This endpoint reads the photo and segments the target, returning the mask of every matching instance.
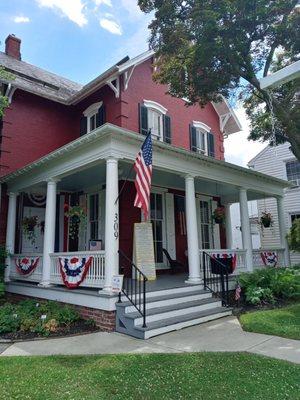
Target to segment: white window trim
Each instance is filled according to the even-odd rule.
[[[211,128],[209,126],[202,122],[198,121],[193,121],[193,126],[196,128],[200,128],[206,131],[207,132],[211,132]]]
[[[101,101],[96,103],[95,103],[89,106],[83,113],[84,116],[86,117],[90,117],[96,113],[97,113],[99,108],[103,105],[103,102]]]
[[[83,114],[87,119],[87,133],[89,133],[91,132],[90,121],[91,117],[92,117],[97,114],[99,109],[103,104],[103,102],[101,101],[96,103],[95,103],[89,106],[83,113]]]
[[[205,151],[201,151],[199,148],[198,152],[201,154],[208,155],[208,133],[211,132],[211,128],[209,126],[202,122],[198,121],[193,121],[193,127],[197,129],[200,129],[204,131],[203,133],[206,133],[205,138]],[[198,138],[195,139],[198,140]]]
[[[152,109],[159,112],[164,115],[166,114],[168,110],[165,107],[158,103],[154,101],[150,100],[143,100],[143,103],[145,107]]]

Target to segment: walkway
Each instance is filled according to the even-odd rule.
[[[16,343],[11,345],[5,344],[0,344],[0,350],[1,356],[52,355],[62,354],[66,355],[136,353],[179,353],[183,352],[222,351],[238,352],[245,351],[286,360],[300,364],[300,341],[253,333],[244,332],[235,317],[227,317],[212,322],[173,332],[146,340],[137,339],[117,333],[108,333],[102,332],[66,338],[50,339]]]

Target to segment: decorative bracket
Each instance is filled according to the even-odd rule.
[[[129,82],[133,73],[134,69],[135,69],[135,65],[129,70],[125,71],[124,76],[124,90],[127,90]]]
[[[120,82],[119,77],[115,77],[110,79],[105,83],[113,90],[114,94],[115,92],[115,97],[118,98],[119,98],[120,94]]]
[[[5,95],[8,99],[9,104],[11,104],[13,95],[16,89],[17,88],[11,85],[13,84],[9,83],[7,87]]]
[[[227,114],[220,115],[219,120],[220,118],[220,129],[222,133],[224,133],[225,127],[228,121],[231,116],[231,113],[225,113]]]

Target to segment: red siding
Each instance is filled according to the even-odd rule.
[[[0,175],[3,176],[32,162],[58,148],[71,141],[77,137],[79,133],[79,118],[71,107],[67,107],[62,105],[22,91],[18,90],[14,93],[12,105],[5,112],[3,127],[3,139],[1,147],[4,151],[1,155],[1,164],[7,166],[1,168]]]
[[[151,100],[159,103],[168,109],[168,113],[171,117],[172,141],[173,145],[190,150],[189,135],[189,126],[193,120],[200,121],[211,127],[212,131],[215,135],[215,148],[216,158],[220,159],[224,159],[223,135],[220,131],[219,124],[219,118],[213,107],[210,103],[203,108],[197,105],[186,107],[184,101],[166,94],[167,86],[156,84],[152,79],[152,72],[151,59],[136,67],[130,80],[128,89],[121,94],[122,106],[122,126],[127,129],[139,132],[139,127],[138,104],[143,102],[143,100]]]

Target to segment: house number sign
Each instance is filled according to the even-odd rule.
[[[115,213],[114,222],[113,229],[114,227],[114,237],[117,239],[119,236],[119,220],[118,213]]]

